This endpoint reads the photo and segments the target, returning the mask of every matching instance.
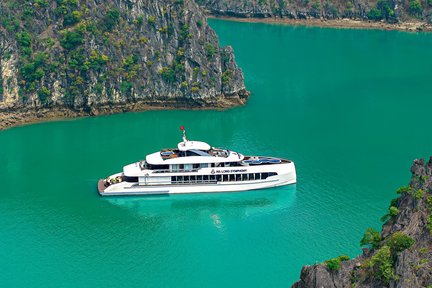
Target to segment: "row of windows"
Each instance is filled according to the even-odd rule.
[[[272,172],[268,173],[259,173],[237,174],[213,175],[186,176],[171,176],[171,183],[204,183],[225,182],[245,181],[256,180],[263,180],[268,178],[268,177],[277,175],[277,173]]]
[[[147,168],[151,170],[169,170],[171,167],[171,170],[175,171],[176,170],[190,170],[202,168],[207,168],[212,167],[210,168],[219,167],[236,167],[241,166],[241,163],[237,162],[224,162],[220,163],[212,163],[190,164],[174,164],[170,166],[171,165],[158,165],[146,164],[145,168]]]

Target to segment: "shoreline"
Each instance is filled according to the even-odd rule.
[[[175,101],[162,101],[130,103],[122,103],[97,107],[91,111],[77,110],[62,106],[37,109],[24,109],[12,111],[4,111],[0,110],[0,132],[15,127],[29,125],[37,123],[70,120],[78,118],[117,114],[122,113],[134,112],[180,110],[210,110],[221,111],[245,105],[248,98],[232,97],[224,97],[215,102]]]
[[[301,19],[279,18],[272,17],[266,18],[255,18],[257,17],[245,18],[209,14],[206,16],[210,19],[219,19],[236,22],[257,23],[276,24],[280,24],[292,26],[302,26],[313,27],[330,28],[353,29],[369,29],[395,31],[416,32],[432,32],[432,25],[424,22],[405,22],[393,24],[382,22],[355,20],[347,18],[341,19],[318,19],[314,18],[308,19]]]

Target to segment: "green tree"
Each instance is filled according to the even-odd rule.
[[[412,14],[417,16],[421,16],[422,12],[423,12],[423,8],[420,1],[418,0],[410,0],[409,3],[410,10]]]
[[[381,237],[378,231],[377,231],[373,228],[368,228],[364,234],[362,240],[361,238],[360,245],[363,246],[367,246],[371,249],[375,249],[379,247],[381,241]]]
[[[386,244],[390,247],[392,255],[396,256],[396,254],[405,250],[412,246],[415,242],[415,240],[401,232],[398,231],[393,234],[386,240]]]

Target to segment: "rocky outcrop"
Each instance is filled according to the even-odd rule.
[[[243,104],[249,95],[245,87],[242,71],[237,67],[231,47],[220,48],[217,36],[208,25],[201,9],[191,0],[117,0],[103,1],[95,0],[21,1],[5,0],[0,2],[0,118],[0,129],[14,124],[48,118],[69,117],[154,108],[223,108]]]
[[[296,288],[347,287],[390,287],[394,288],[425,287],[432,287],[432,161],[432,157],[426,165],[422,159],[415,160],[411,169],[412,175],[410,185],[399,189],[400,197],[393,200],[389,208],[390,214],[384,218],[388,220],[383,226],[381,234],[376,240],[370,249],[364,249],[364,253],[360,257],[347,261],[341,261],[339,269],[330,269],[328,264],[318,264],[303,267],[300,278],[292,287]]]
[[[254,0],[237,1],[232,0],[197,0],[197,2],[208,10],[212,14],[216,16],[227,16],[247,18],[251,17],[256,18],[266,18],[270,17],[274,18],[305,19],[315,18],[320,19],[338,19],[345,18],[377,21],[382,20],[392,23],[404,21],[417,21],[432,22],[432,2],[428,1],[412,0],[408,1],[394,0],[375,0],[371,1],[361,0],[352,0],[348,1],[334,0]]]

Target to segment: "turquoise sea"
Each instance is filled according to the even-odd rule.
[[[432,34],[409,33],[369,30],[348,30],[296,27],[210,20],[224,45],[233,45],[238,62],[245,74],[247,87],[253,93],[246,106],[224,111],[152,111],[38,124],[0,131],[0,287],[288,287],[299,278],[301,266],[345,254],[355,256],[360,253],[359,240],[367,227],[380,228],[379,218],[384,214],[396,188],[409,182],[412,159],[432,155],[432,136],[430,132],[432,64]],[[249,154],[269,155],[293,159],[297,165],[298,183],[294,186],[244,193],[143,198],[135,197],[100,198],[96,190],[96,179],[118,171],[121,167],[163,147],[175,146],[181,139],[179,125],[186,125],[188,137]]]

